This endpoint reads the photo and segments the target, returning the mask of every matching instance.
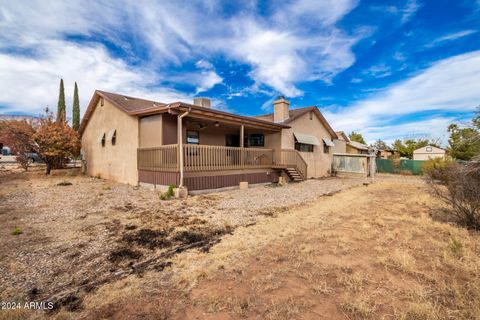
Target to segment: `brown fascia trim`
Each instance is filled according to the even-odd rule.
[[[248,124],[254,126],[262,126],[276,130],[280,130],[284,128],[290,128],[290,126],[283,124],[279,124],[246,116],[242,116],[214,109],[202,107],[181,102],[175,102],[168,105],[156,108],[145,109],[130,113],[131,115],[142,116],[150,115],[169,112],[170,113],[175,113],[174,110],[182,111],[184,112],[189,111],[193,115],[207,115],[213,118],[213,119],[224,120],[241,124]]]
[[[79,129],[79,134],[81,138],[82,136],[84,131],[87,124],[90,119],[91,115],[93,112],[95,107],[98,103],[98,98],[100,97],[100,93],[96,89],[91,99],[88,106],[86,111],[82,119]]]
[[[213,117],[217,116],[219,119],[223,119],[221,116],[229,120],[243,122],[241,123],[258,124],[278,129],[289,128],[291,127],[285,124],[276,123],[247,116],[238,115],[231,113],[209,108],[202,107],[190,104],[180,102],[178,108],[182,110],[191,110],[192,113],[195,113],[195,111],[206,113],[211,113]]]

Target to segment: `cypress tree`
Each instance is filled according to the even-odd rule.
[[[66,118],[65,110],[66,110],[65,100],[65,96],[63,79],[61,79],[60,84],[59,95],[57,107],[57,111],[56,120],[57,122],[61,122],[61,121],[65,122]]]
[[[75,130],[77,130],[79,129],[80,121],[80,106],[78,92],[78,87],[76,81],[75,83],[74,91],[73,104],[72,125]]]

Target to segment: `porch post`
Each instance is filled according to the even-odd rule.
[[[183,117],[187,116],[189,114],[189,110],[181,115],[177,115],[177,133],[178,155],[177,159],[178,157],[179,164],[178,162],[180,174],[179,188],[183,187],[184,166],[183,155],[184,155],[183,150],[183,138],[182,121]]]
[[[243,148],[244,146],[244,125],[241,125],[240,132],[240,147]]]
[[[239,143],[240,149],[240,163],[243,169],[244,165],[245,167],[244,158],[244,125],[242,124],[240,128],[240,139]]]

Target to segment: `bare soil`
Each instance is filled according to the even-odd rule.
[[[0,253],[0,301],[40,301],[57,298],[56,310],[49,312],[25,310],[0,310],[0,318],[115,319],[442,319],[480,319],[480,235],[431,218],[433,213],[441,212],[442,204],[431,198],[422,180],[414,177],[380,176],[373,185],[359,179],[336,179],[315,180],[283,187],[264,187],[193,197],[183,200],[160,201],[157,192],[64,173],[46,178],[37,173],[0,175],[0,243],[4,249]],[[17,235],[10,234],[18,226],[22,233]],[[267,193],[270,199],[262,200]]]

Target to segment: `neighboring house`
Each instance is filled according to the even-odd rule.
[[[354,141],[348,141],[347,144],[346,149],[347,153],[354,154],[369,154],[369,148],[367,145]]]
[[[178,102],[168,104],[95,90],[79,129],[82,139],[82,154],[88,174],[135,185],[141,183],[184,186],[191,190],[198,190],[237,186],[239,182],[260,183],[276,182],[282,176],[290,180],[302,180],[306,178],[327,175],[331,165],[333,141],[337,136],[320,112],[317,107],[289,110],[289,102],[282,97],[274,103],[274,114],[257,117],[247,117],[212,109],[208,99],[195,99],[193,104]]]
[[[427,146],[420,148],[413,151],[413,160],[421,160],[423,161],[436,158],[441,158],[445,159],[446,157],[446,150],[432,146]]]
[[[337,131],[336,133],[338,138],[334,140],[335,147],[334,148],[334,153],[338,153],[341,154],[347,153],[347,143],[351,141],[350,140],[348,136],[342,131]]]
[[[378,150],[376,155],[378,159],[379,158],[386,159],[390,159],[390,158],[395,156],[395,151],[393,150],[386,150],[388,149],[382,150]]]

